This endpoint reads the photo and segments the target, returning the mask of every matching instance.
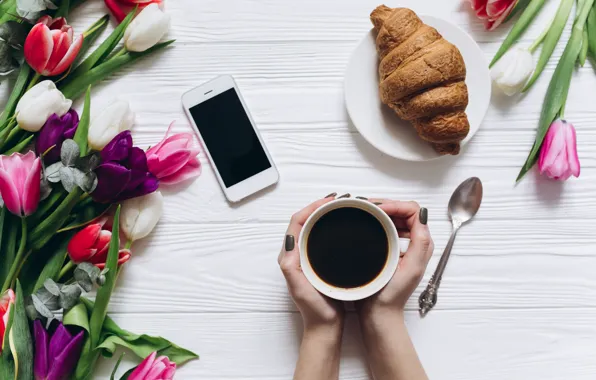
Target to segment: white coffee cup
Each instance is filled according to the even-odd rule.
[[[358,199],[346,198],[342,198],[327,203],[317,209],[307,220],[302,230],[299,238],[300,260],[302,270],[309,282],[321,293],[331,298],[344,301],[354,301],[363,299],[369,297],[382,289],[392,278],[397,268],[400,257],[400,242],[396,228],[390,217],[379,207],[368,201]],[[380,273],[376,278],[367,284],[361,287],[351,288],[340,288],[327,283],[320,278],[313,269],[309,261],[307,251],[307,240],[310,232],[315,223],[324,215],[333,210],[347,207],[351,207],[360,209],[367,212],[373,216],[382,224],[388,239],[388,257],[384,267]]]

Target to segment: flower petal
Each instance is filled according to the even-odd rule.
[[[53,49],[54,42],[53,41],[50,29],[43,23],[37,23],[31,30],[27,36],[24,46],[24,55],[27,62],[37,73],[41,73],[44,71],[47,64],[50,59]]]
[[[35,379],[46,379],[49,370],[48,355],[49,336],[47,332],[42,325],[40,320],[35,319],[34,324],[34,336],[35,346],[34,369]]]
[[[28,216],[34,213],[38,206],[40,199],[41,171],[41,162],[40,158],[36,158],[34,162],[33,166],[30,170],[25,183],[22,195],[23,199],[23,204],[22,206],[24,215]],[[33,155],[35,154],[31,151],[28,153]]]
[[[202,166],[199,159],[196,157],[186,163],[182,169],[175,173],[169,176],[160,179],[160,184],[167,185],[172,185],[177,184],[190,179],[200,176],[202,170]]]
[[[122,191],[127,187],[132,175],[132,171],[117,163],[109,162],[100,165],[95,171],[98,180],[98,184],[91,197],[97,202],[102,203],[109,203],[115,200]]]
[[[19,193],[9,173],[2,169],[0,169],[0,194],[4,203],[5,207],[14,215],[21,216],[21,204],[20,200]]]
[[[52,364],[47,380],[59,380],[68,379],[79,359],[81,354],[84,335],[83,331],[79,332],[74,338],[67,332],[70,340],[63,345],[61,351],[55,356],[51,356],[51,342],[50,345],[50,356],[52,359]],[[61,323],[58,328],[63,327],[65,331],[66,329]]]
[[[113,138],[104,148],[101,152],[101,155],[103,162],[114,161],[122,161],[128,158],[133,145],[132,134],[127,130],[120,133]]]
[[[133,372],[129,376],[128,380],[145,380],[147,375],[151,369],[156,357],[156,352],[153,352],[138,365]]]
[[[56,67],[52,70],[51,75],[57,75],[61,74],[67,70],[72,64],[76,58],[80,51],[82,47],[84,38],[81,34],[70,46],[59,62]]]

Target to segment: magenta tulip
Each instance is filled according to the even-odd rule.
[[[579,178],[580,172],[580,164],[577,151],[576,132],[572,124],[564,120],[558,119],[551,124],[548,130],[541,149],[539,159],[539,165],[540,173],[553,179],[563,181],[568,179],[572,175]]]
[[[163,140],[159,143],[147,151],[147,164],[150,172],[158,178],[161,184],[172,185],[199,176],[201,172],[201,164],[197,156],[199,153],[199,149],[193,142],[193,133],[181,133],[168,136],[174,123],[171,123]]]
[[[12,213],[19,216],[28,216],[36,211],[40,198],[41,166],[41,160],[31,151],[26,154],[14,153],[10,156],[0,155],[0,194],[4,202],[7,209]]]
[[[84,332],[82,331],[75,335],[71,334],[67,327],[60,322],[52,335],[47,331],[39,320],[34,320],[34,327],[35,354],[34,361],[34,374],[36,380],[64,380],[69,379],[81,355],[83,344]]]
[[[135,368],[128,378],[128,380],[169,380],[173,379],[176,369],[176,364],[172,362],[165,356],[156,357],[156,352],[151,353],[144,361]]]

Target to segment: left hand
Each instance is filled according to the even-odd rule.
[[[304,322],[305,331],[317,330],[321,327],[325,329],[332,327],[341,329],[343,325],[344,313],[343,304],[327,297],[318,292],[306,278],[300,266],[300,255],[298,241],[300,233],[308,217],[318,208],[328,202],[334,200],[333,195],[315,202],[293,215],[287,230],[283,246],[278,258],[279,265],[286,280],[289,292],[301,314]]]

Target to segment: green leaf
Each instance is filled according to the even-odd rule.
[[[589,41],[588,32],[587,28],[584,28],[582,36],[582,44],[578,60],[581,67],[583,67],[585,64],[589,47]]]
[[[77,229],[83,227],[93,222],[104,215],[109,209],[111,205],[109,204],[102,204],[94,202],[89,202],[85,207],[81,208],[77,207],[76,213],[74,216],[75,218],[66,225],[59,230],[58,233]]]
[[[0,379],[14,379],[14,367],[15,367],[12,353],[10,348],[9,339],[9,335],[7,332],[4,336],[4,340],[0,340],[0,348],[2,348],[2,353],[0,353]],[[12,306],[8,316],[8,322],[5,331],[10,332],[14,318],[15,308]]]
[[[515,15],[521,11],[522,11],[527,7],[531,0],[517,0],[516,4],[510,14],[508,15],[503,23],[506,23],[512,19]]]
[[[85,156],[88,151],[88,135],[90,120],[90,98],[91,86],[89,85],[86,92],[83,111],[80,120],[74,137],[74,141],[78,144],[80,150],[80,154],[76,157],[77,159],[81,156]]]
[[[29,223],[32,227],[38,225],[38,223],[47,217],[49,212],[57,206],[67,194],[65,192],[63,189],[56,188],[47,199],[41,202],[36,212],[28,218]]]
[[[119,249],[119,233],[113,233],[111,239],[105,266],[108,270],[105,283],[97,292],[95,304],[90,320],[90,327],[91,343],[93,348],[98,346],[103,324],[105,319],[110,298],[115,285],[118,272],[117,268]],[[120,231],[119,226],[119,219],[121,206],[119,205],[115,213],[112,230],[115,231]]]
[[[35,136],[31,133],[29,136],[13,147],[8,150],[3,154],[8,155],[9,155],[16,152],[21,152],[32,143],[33,139]]]
[[[56,233],[61,227],[69,216],[71,211],[79,200],[83,192],[79,188],[75,188],[59,205],[54,212],[36,226],[31,233],[29,239],[30,248],[35,251],[41,249]]]
[[[574,24],[571,36],[559,61],[549,84],[544,101],[537,131],[537,137],[525,163],[521,169],[516,181],[518,183],[535,164],[538,158],[539,152],[550,125],[560,113],[565,103],[570,86],[571,79],[577,58],[580,52],[583,30],[588,13],[595,0],[586,0]]]
[[[6,238],[3,238],[2,254],[0,257],[0,283],[4,283],[8,275],[13,262],[16,257],[19,226],[18,218],[7,212],[5,212],[5,219],[8,223],[7,225]]]
[[[103,325],[103,330],[104,340],[100,346],[103,350],[102,352],[103,356],[111,357],[115,350],[117,345],[125,347],[129,349],[136,354],[139,358],[144,359],[155,350],[161,355],[165,355],[178,365],[180,365],[190,360],[197,359],[198,355],[190,351],[180,347],[169,341],[161,337],[150,336],[145,334],[135,334],[121,328],[107,315]],[[94,303],[82,296],[81,301],[86,305],[88,312],[94,308]]]
[[[90,330],[89,325],[89,318],[88,311],[85,305],[80,301],[72,308],[65,313],[63,319],[63,324],[65,325],[76,326],[84,329],[88,334]]]
[[[81,61],[90,48],[91,48],[96,40],[103,32],[107,28],[110,16],[109,15],[105,15],[102,17],[88,28],[84,33],[84,37],[83,44],[77,56],[76,62]],[[69,80],[71,74],[64,80]]]
[[[15,311],[13,317],[13,322],[10,330],[9,337],[10,345],[15,363],[15,379],[33,379],[33,348],[32,339],[25,310],[23,292],[19,281],[17,280],[16,290]]]
[[[68,14],[70,10],[70,0],[60,0],[60,5],[56,11],[54,15],[55,18],[60,17],[68,17]]]
[[[67,253],[65,249],[57,249],[43,268],[41,273],[38,278],[33,289],[35,291],[42,287],[44,283],[47,279],[58,280],[58,275],[67,256]]]
[[[109,37],[74,70],[68,77],[68,83],[84,75],[98,64],[104,61],[114,49],[123,37],[127,26],[128,26],[134,17],[135,11],[132,11],[114,30]]]
[[[176,40],[172,40],[155,45],[149,49],[143,52],[129,52],[113,57],[105,62],[86,73],[86,75],[82,75],[60,88],[64,95],[64,96],[70,99],[76,99],[84,90],[87,86],[92,85],[108,77],[119,69],[140,59],[156,51],[163,49],[175,41]]]
[[[122,376],[120,379],[121,380],[127,380],[134,371],[136,368],[137,367],[133,367],[124,374]]]
[[[589,47],[589,51],[593,59],[596,59],[596,1],[588,15],[587,23],[588,37]]]
[[[19,72],[19,74],[11,92],[10,96],[2,113],[0,116],[0,126],[4,126],[9,117],[11,117],[14,111],[19,100],[25,91],[28,84],[28,81],[31,70],[28,64],[23,63]]]
[[[562,0],[549,30],[545,38],[537,64],[532,76],[527,83],[522,92],[527,91],[536,81],[546,66],[556,46],[565,27],[575,0]]]
[[[512,28],[494,57],[489,66],[492,67],[509,49],[520,37],[525,31],[545,3],[545,0],[531,0],[530,4],[525,9],[517,21]]]
[[[111,380],[115,380],[115,376],[118,369],[125,354],[123,353],[122,353],[116,363],[111,374],[110,379]]]

